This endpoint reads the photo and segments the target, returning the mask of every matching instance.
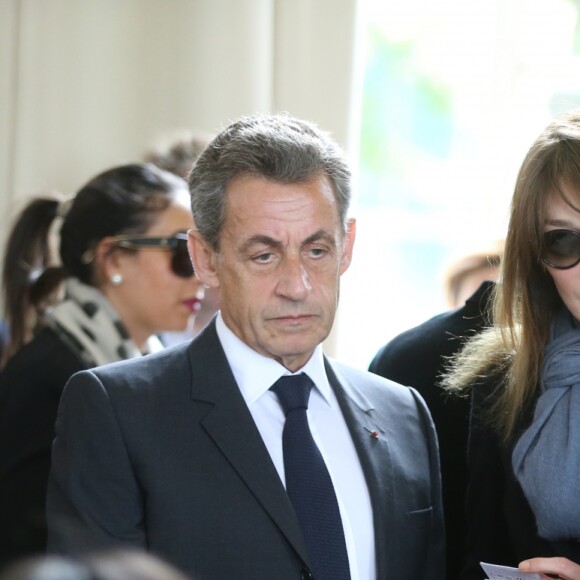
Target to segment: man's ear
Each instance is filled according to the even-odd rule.
[[[354,218],[350,218],[347,222],[347,227],[343,241],[343,250],[339,272],[341,276],[350,266],[352,260],[353,250],[356,234],[356,221]]]
[[[202,283],[210,287],[218,288],[219,284],[219,280],[216,267],[217,259],[217,255],[214,249],[210,245],[199,233],[194,227],[188,233],[188,248],[190,256],[194,266],[195,273]]]

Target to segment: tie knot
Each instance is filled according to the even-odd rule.
[[[271,388],[276,394],[284,411],[285,415],[296,409],[308,409],[308,402],[313,383],[309,377],[304,373],[297,375],[286,375],[277,380]]]

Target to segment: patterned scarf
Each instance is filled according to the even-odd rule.
[[[68,278],[65,284],[65,300],[50,310],[46,315],[47,323],[77,356],[86,363],[88,368],[116,361],[137,357],[143,354],[130,338],[122,321],[109,301],[97,288],[86,285],[73,278]],[[163,347],[157,337],[151,337],[147,343],[147,353],[159,350]]]
[[[551,339],[545,350],[541,376],[540,393],[536,406],[532,423],[516,444],[512,456],[513,469],[536,517],[539,535],[550,540],[580,540],[580,325],[565,308],[556,317],[552,326]]]

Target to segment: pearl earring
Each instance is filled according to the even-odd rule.
[[[110,281],[114,286],[118,286],[123,282],[123,278],[121,274],[120,273],[116,273],[111,276]]]

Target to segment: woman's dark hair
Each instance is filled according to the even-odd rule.
[[[38,316],[55,295],[62,281],[68,277],[75,277],[85,284],[94,285],[95,281],[92,260],[86,260],[87,254],[94,250],[99,242],[106,237],[127,233],[142,233],[149,229],[160,212],[167,208],[176,191],[187,189],[183,180],[150,164],[129,164],[110,169],[96,176],[80,189],[73,199],[64,201],[56,195],[33,199],[17,217],[7,239],[3,269],[4,311],[10,334],[10,340],[4,355],[5,360],[29,340]],[[52,225],[57,216],[62,218],[58,253],[59,265],[52,264],[49,250]]]

